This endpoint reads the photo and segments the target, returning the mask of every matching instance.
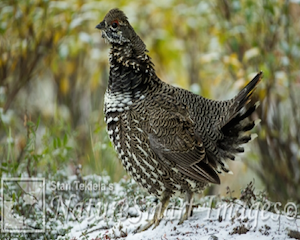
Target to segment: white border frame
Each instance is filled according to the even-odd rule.
[[[2,209],[1,214],[1,232],[6,233],[45,233],[45,227],[46,225],[45,220],[46,216],[45,205],[45,186],[46,188],[45,182],[45,178],[1,178],[1,196],[2,200],[1,209]],[[4,187],[4,182],[8,181],[7,182],[11,181],[18,182],[22,182],[24,181],[29,182],[42,181],[42,189],[43,193],[42,195],[43,213],[43,225],[42,229],[7,229],[5,228],[4,209],[4,195],[3,191]]]

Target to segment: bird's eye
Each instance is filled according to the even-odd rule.
[[[117,28],[118,26],[119,25],[117,20],[116,20],[112,22],[112,26],[113,28]]]

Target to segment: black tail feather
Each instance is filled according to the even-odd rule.
[[[223,153],[223,157],[228,159],[235,160],[234,154],[239,153],[244,151],[244,148],[239,145],[249,142],[251,139],[250,133],[246,133],[251,130],[255,125],[254,121],[249,118],[255,110],[258,105],[256,104],[249,104],[251,100],[251,97],[257,85],[260,81],[262,77],[262,72],[259,72],[249,84],[244,88],[240,92],[233,100],[233,104],[230,108],[228,118],[221,129],[224,137],[218,141],[218,147]]]
[[[263,74],[261,70],[249,83],[245,86],[235,98],[235,102],[237,103],[237,106],[235,110],[236,114],[238,112],[249,102],[252,95],[258,83],[261,81]]]
[[[261,70],[249,83],[245,86],[233,100],[233,104],[230,109],[229,112],[229,116],[227,120],[224,124],[223,126],[227,125],[229,123],[233,124],[233,125],[249,116],[255,111],[256,107],[255,105],[250,106],[244,114],[239,114],[240,110],[244,107],[251,101],[251,97],[258,83],[261,81],[263,74]],[[232,120],[236,117],[235,121],[231,122],[231,120]]]

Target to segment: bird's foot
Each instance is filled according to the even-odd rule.
[[[135,232],[138,233],[142,232],[147,230],[153,226],[152,230],[154,230],[160,223],[162,218],[159,219],[154,216],[154,218],[149,221],[148,222],[148,223],[143,226],[141,225],[137,228]]]
[[[152,220],[148,222],[148,223],[144,225],[140,225],[135,231],[137,233],[139,233],[147,230],[152,226],[154,222],[153,219]]]
[[[192,211],[194,207],[192,203],[193,201],[192,197],[187,204],[186,202],[186,207],[185,205],[186,210],[184,214],[182,215],[178,224],[179,225],[183,224],[183,222],[189,218],[191,215],[192,217]]]
[[[162,218],[163,218],[164,212],[166,209],[168,205],[170,197],[170,193],[168,192],[164,192],[163,196],[161,200],[161,203],[157,205],[155,211],[153,219],[149,221],[146,225],[142,226],[142,225],[137,228],[135,232],[141,232],[147,230],[152,226],[154,225],[153,229],[152,230],[156,228],[159,224]]]
[[[184,221],[188,219],[190,215],[189,216],[189,212],[186,211],[181,217],[179,223],[178,221],[178,225],[179,225],[183,224]]]

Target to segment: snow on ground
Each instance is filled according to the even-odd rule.
[[[218,210],[200,207],[194,210],[193,216],[181,225],[177,225],[178,220],[164,219],[154,230],[150,229],[140,233],[134,233],[134,230],[141,224],[145,224],[147,216],[143,216],[140,222],[139,217],[135,218],[131,218],[109,229],[96,230],[102,227],[100,224],[89,230],[90,234],[88,234],[91,239],[108,239],[151,240],[161,239],[172,240],[205,240],[230,239],[249,240],[254,238],[264,240],[279,239],[289,239],[288,234],[290,230],[299,230],[300,220],[290,219],[283,215],[279,215],[268,212],[246,210],[243,214],[236,218],[226,217],[224,219]],[[82,231],[87,226],[86,222],[74,226],[69,236],[79,239],[82,235]],[[123,225],[123,234],[117,229],[120,224]],[[127,237],[120,237],[126,235],[127,232]]]
[[[281,208],[281,214],[277,214],[261,210],[269,208],[266,201],[263,206],[259,203],[253,204],[252,209],[245,208],[242,201],[238,200],[230,203],[220,201],[217,208],[210,208],[211,202],[206,200],[205,207],[200,207],[194,208],[192,217],[191,217],[181,225],[178,225],[178,220],[184,208],[179,207],[168,209],[164,218],[154,230],[152,228],[140,233],[135,233],[138,226],[147,224],[147,219],[151,219],[153,215],[153,211],[140,211],[140,206],[136,205],[130,207],[123,205],[125,214],[123,213],[115,216],[114,210],[115,206],[120,206],[120,203],[108,205],[107,213],[101,215],[97,211],[87,217],[83,218],[79,222],[73,221],[68,223],[71,230],[68,234],[60,239],[70,239],[74,240],[81,239],[90,239],[95,240],[106,239],[153,240],[202,240],[217,240],[226,239],[253,240],[253,238],[265,240],[274,239],[278,240],[289,239],[289,231],[300,231],[300,219],[294,218],[297,214],[297,207],[292,203]],[[118,217],[117,222],[112,216]]]
[[[211,217],[210,221],[208,218],[210,210],[206,208],[201,208],[195,211],[194,217],[182,225],[178,226],[177,221],[169,222],[163,221],[156,230],[151,230],[135,235],[131,233],[128,235],[128,239],[132,240],[137,239],[188,239],[230,239],[253,239],[254,237],[260,239],[286,239],[288,233],[287,229],[297,229],[296,222],[289,221],[285,218],[274,220],[271,217],[275,217],[277,219],[278,216],[272,216],[267,220],[261,220],[259,216],[256,218],[257,211],[253,212],[253,218],[247,221],[247,217],[243,219],[241,218],[232,222],[230,218],[222,220],[215,217],[218,216],[217,210],[212,211]],[[249,210],[246,215],[251,215]],[[239,233],[245,233],[243,234],[237,234]]]
[[[12,220],[5,215],[6,221],[14,223],[17,217],[26,217],[26,227],[33,230],[39,229],[46,223],[44,234],[16,232],[13,234],[1,232],[0,239],[20,239],[24,240],[31,239],[88,240],[112,239],[135,240],[195,240],[202,239],[210,240],[233,239],[245,240],[262,239],[272,239],[279,240],[295,238],[300,240],[300,211],[298,206],[292,202],[284,204],[270,202],[264,192],[255,193],[254,183],[250,182],[245,189],[241,191],[240,199],[233,198],[230,190],[228,187],[226,197],[212,196],[206,196],[193,202],[193,215],[181,225],[177,224],[185,209],[181,198],[172,198],[163,219],[155,229],[151,228],[143,232],[137,233],[138,226],[146,226],[148,220],[153,218],[154,210],[157,205],[155,197],[147,194],[132,180],[124,178],[118,183],[112,183],[109,177],[92,175],[82,177],[78,175],[65,178],[55,177],[62,181],[46,181],[44,201],[46,213],[42,212],[39,204],[33,204],[33,207],[27,208],[29,197],[32,191],[24,194],[14,194],[20,196],[14,203],[14,209],[11,203],[4,205],[6,211],[13,211]],[[8,190],[12,193],[19,191],[19,186],[12,184]],[[31,210],[28,215],[17,211],[19,209]],[[41,217],[45,215],[45,223]],[[20,221],[24,227],[24,220]],[[23,228],[14,226],[19,230]],[[9,199],[13,199],[12,195]]]

